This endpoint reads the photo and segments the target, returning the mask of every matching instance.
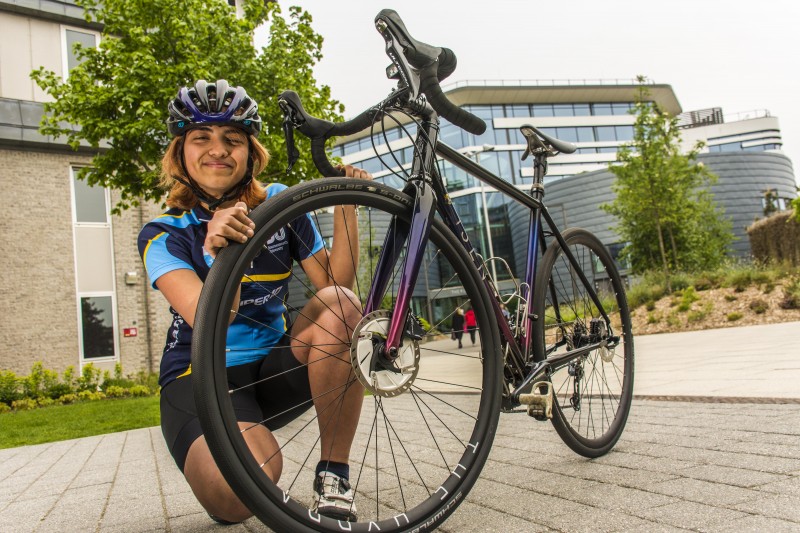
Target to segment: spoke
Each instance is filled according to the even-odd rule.
[[[460,384],[442,381],[430,379],[422,378],[416,378],[415,382],[416,381],[422,381],[440,384],[452,386],[460,388],[474,390],[479,392],[483,390],[482,388]]]
[[[471,418],[472,419],[477,421],[476,417],[468,413],[446,401],[434,394],[419,387],[412,383],[412,387],[434,398],[444,404],[461,413]]]
[[[433,415],[450,433],[462,446],[467,446],[451,429],[433,410],[419,395],[411,391],[413,397],[417,400],[423,403]]]
[[[398,483],[398,488],[399,488],[404,511],[407,507],[402,484],[400,478],[399,469],[397,463],[397,459],[394,453],[394,449],[389,431],[389,423],[388,416],[383,408],[383,403],[381,399],[378,403],[383,416],[385,429],[386,429],[387,441],[389,443],[390,451],[393,461]]]
[[[421,417],[427,428],[437,449],[444,463],[445,469],[449,471],[449,466],[445,457],[427,420],[419,404],[417,396],[412,389],[411,393]]]

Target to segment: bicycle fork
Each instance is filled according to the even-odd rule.
[[[414,205],[410,222],[393,217],[390,228],[385,239],[365,308],[367,314],[379,309],[389,283],[393,280],[392,272],[404,246],[407,246],[406,259],[402,267],[397,298],[393,305],[394,310],[392,314],[385,344],[382,350],[382,359],[391,362],[397,358],[402,336],[408,328],[413,330],[413,325],[408,324],[408,314],[411,298],[423,260],[425,247],[428,239],[436,205],[436,196],[432,188],[422,181],[413,181],[408,186],[414,188]]]

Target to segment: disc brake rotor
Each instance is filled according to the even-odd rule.
[[[408,390],[416,377],[419,370],[420,352],[418,342],[405,338],[402,345],[398,348],[398,356],[392,364],[378,359],[382,357],[380,348],[384,347],[388,332],[391,315],[389,311],[379,310],[364,316],[354,331],[351,347],[351,362],[356,376],[360,383],[374,395],[385,397],[397,396]]]

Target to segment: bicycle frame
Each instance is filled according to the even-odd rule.
[[[507,367],[511,367],[521,382],[511,394],[513,401],[518,401],[519,395],[530,383],[561,368],[577,358],[599,348],[600,342],[587,345],[563,355],[548,357],[530,367],[527,362],[532,352],[532,339],[533,320],[540,318],[532,314],[530,306],[535,283],[539,253],[546,251],[546,240],[542,225],[544,221],[603,317],[610,333],[611,322],[599,298],[571,252],[542,200],[544,192],[542,183],[546,165],[543,155],[535,155],[534,185],[530,194],[525,193],[444,143],[438,142],[438,122],[434,115],[423,120],[415,142],[416,148],[409,181],[404,191],[415,198],[411,223],[396,221],[396,231],[387,234],[366,305],[367,314],[377,309],[389,282],[391,270],[403,246],[407,246],[407,260],[403,266],[395,307],[396,311],[391,318],[384,354],[391,361],[396,357],[403,333],[408,329],[407,318],[410,300],[423,259],[423,252],[434,214],[438,212],[447,226],[457,235],[479,273],[489,294],[495,316],[502,317],[499,294],[481,258],[473,247],[436,168],[432,146],[437,154],[450,163],[529,209],[531,213],[524,293],[523,333],[519,343],[506,320],[498,320],[501,338],[508,354]],[[557,304],[554,310],[558,317],[559,311]]]

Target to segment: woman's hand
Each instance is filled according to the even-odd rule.
[[[206,238],[204,242],[204,249],[214,258],[220,250],[228,245],[229,241],[244,243],[254,235],[255,224],[249,218],[247,205],[243,202],[238,202],[232,207],[219,210],[215,212],[212,218],[208,223]]]
[[[339,171],[344,173],[345,177],[361,179],[372,180],[373,176],[368,172],[362,169],[355,167],[351,165],[337,165],[336,167]]]

